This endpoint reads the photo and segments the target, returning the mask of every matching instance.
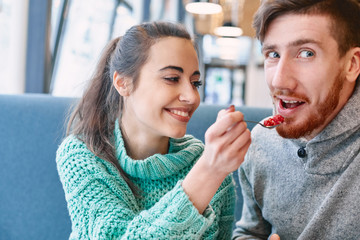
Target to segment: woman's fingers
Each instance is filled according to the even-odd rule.
[[[223,159],[226,163],[227,167],[230,171],[233,171],[237,169],[243,161],[246,153],[250,145],[251,141],[251,135],[249,130],[245,128],[245,130],[241,132],[242,133],[238,135],[230,142],[224,142],[221,148],[221,154]]]
[[[227,113],[231,112],[235,112],[235,107],[234,105],[230,105],[227,109],[224,109],[220,110],[217,116],[217,120],[221,118],[227,114]]]
[[[225,134],[229,131],[237,124],[242,121],[243,121],[243,115],[242,113],[238,111],[234,112],[223,112],[227,110],[221,110],[215,123],[209,127],[209,128],[206,133],[205,138],[216,138],[221,136]]]
[[[251,134],[249,129],[245,129],[245,131],[243,131],[241,135],[234,139],[234,141],[229,144],[228,151],[233,153],[233,154],[239,158],[244,158],[245,155],[248,149],[251,142]]]
[[[221,173],[229,173],[237,169],[243,161],[246,153],[251,142],[251,136],[246,124],[243,120],[243,115],[240,111],[235,111],[234,105],[229,107],[230,108],[219,111],[217,121],[205,132],[205,144],[204,157],[206,165],[212,169]]]
[[[230,144],[233,142],[247,130],[247,124],[243,121],[241,121],[235,124],[225,132],[223,136],[224,136],[225,144]]]

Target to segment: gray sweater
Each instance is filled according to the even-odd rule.
[[[356,89],[349,101],[333,121],[318,135],[310,141],[298,139],[282,139],[275,130],[269,130],[259,127],[254,128],[252,135],[253,142],[250,147],[245,160],[239,170],[239,174],[244,200],[242,219],[236,223],[233,239],[267,239],[272,232],[280,235],[281,240],[296,239],[307,240],[344,239],[355,240],[360,239],[360,104],[359,80]],[[298,156],[298,150],[305,146],[306,156],[302,158]]]

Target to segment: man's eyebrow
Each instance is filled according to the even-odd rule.
[[[313,39],[301,39],[297,40],[288,44],[288,46],[299,46],[305,44],[311,43],[320,45],[320,42]]]
[[[170,65],[168,66],[167,66],[163,68],[160,69],[160,71],[163,71],[169,69],[173,69],[178,71],[182,73],[184,72],[183,68],[175,66]]]
[[[314,44],[321,45],[320,42],[313,39],[301,39],[294,41],[287,44],[287,47],[293,47],[300,46],[304,44],[312,43]],[[268,50],[271,49],[276,49],[277,47],[277,45],[276,44],[272,44],[266,45],[265,43],[262,47],[261,51],[263,52]]]
[[[274,44],[268,45],[264,44],[261,49],[261,52],[264,52],[270,49],[275,49],[276,47],[276,45]]]

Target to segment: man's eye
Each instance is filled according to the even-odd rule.
[[[315,54],[311,51],[307,50],[304,50],[300,52],[299,55],[300,58],[307,58],[315,56],[313,55]]]
[[[199,88],[201,85],[202,87],[202,81],[200,80],[196,81],[193,81],[192,83],[194,87]]]
[[[271,52],[267,53],[267,57],[272,58],[280,58],[280,55],[276,52],[272,51],[274,52]]]

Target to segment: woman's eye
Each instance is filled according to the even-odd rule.
[[[193,81],[192,83],[194,87],[199,88],[201,85],[202,87],[202,81],[200,80],[196,81]]]
[[[166,81],[177,82],[179,81],[179,77],[166,77],[164,78]]]
[[[307,50],[304,50],[300,52],[298,56],[301,58],[307,58],[315,56],[313,55],[315,54],[311,51]]]

